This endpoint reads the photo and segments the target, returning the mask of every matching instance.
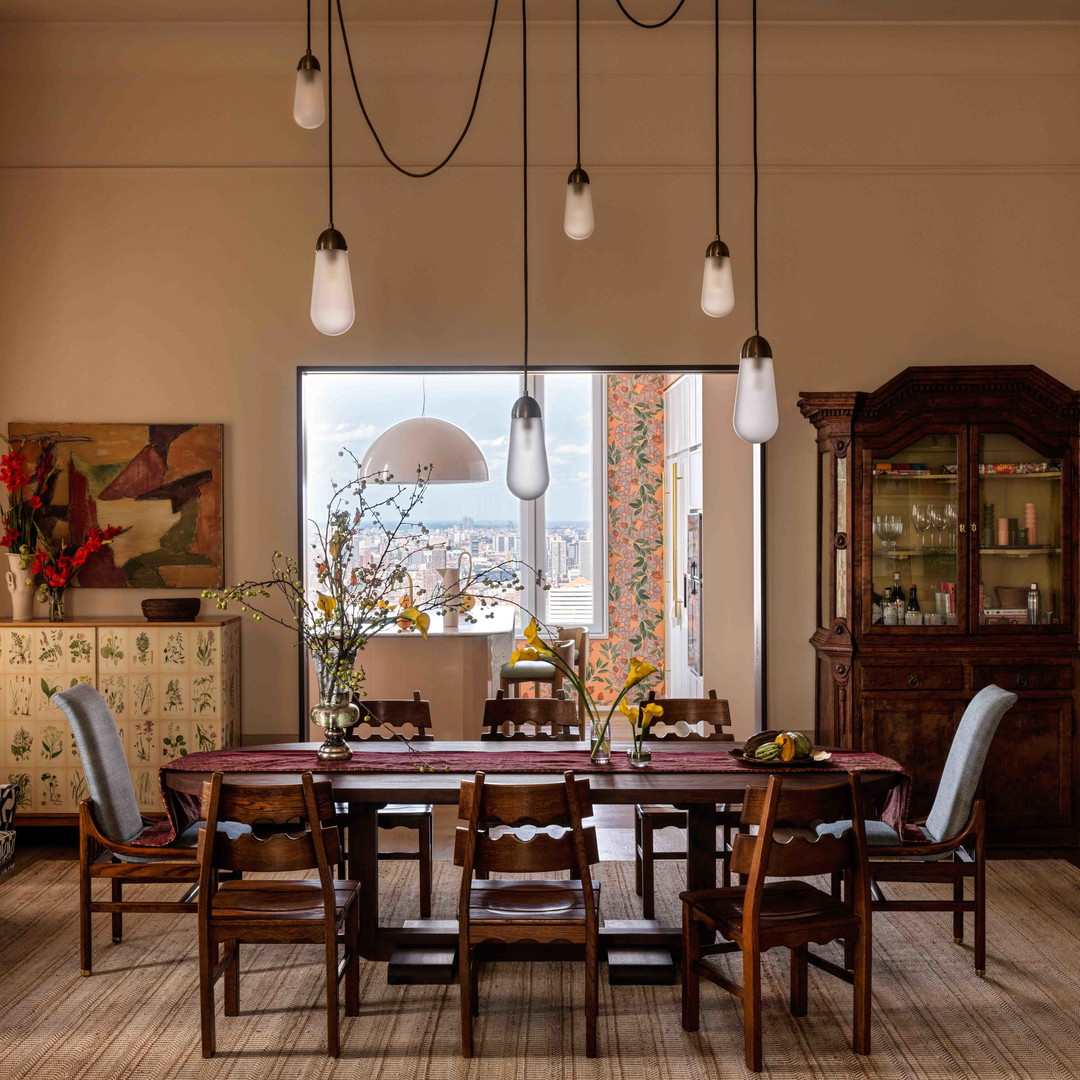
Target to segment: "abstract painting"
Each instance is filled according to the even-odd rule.
[[[82,542],[90,526],[118,525],[129,529],[89,558],[78,576],[79,586],[106,588],[202,588],[223,586],[222,424],[50,423],[9,423],[9,437],[27,437],[26,452],[33,465],[39,438],[50,441],[61,471],[43,509],[45,531],[50,539]]]

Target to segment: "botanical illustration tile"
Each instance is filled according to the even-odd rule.
[[[17,807],[21,810],[29,810],[33,807],[34,795],[34,784],[30,772],[16,769],[7,773],[6,782],[16,784],[20,787],[20,792]]]
[[[155,716],[158,711],[158,677],[151,674],[133,674],[129,676],[130,686],[130,713],[135,718]]]
[[[114,717],[119,720],[125,717],[127,713],[127,676],[122,674],[110,674],[99,678],[99,690]]]
[[[8,719],[29,718],[31,714],[34,686],[32,676],[26,674],[6,675],[6,688],[4,696],[5,715]]]
[[[187,718],[190,714],[190,677],[185,675],[164,673],[159,678],[160,695],[159,700],[159,714],[166,717],[179,718]]]
[[[59,671],[63,665],[64,659],[64,631],[60,628],[46,627],[35,630],[36,665],[39,670],[46,671]]]
[[[66,769],[56,769],[50,766],[44,766],[36,775],[37,797],[35,801],[35,809],[45,812],[61,812],[69,803],[69,783]]]
[[[201,717],[216,717],[219,712],[219,696],[218,675],[211,673],[197,673],[191,676],[191,704],[190,713],[193,718],[197,719]]]
[[[188,633],[185,628],[173,628],[163,632],[162,637],[162,646],[161,667],[163,671],[173,671],[188,667]]]
[[[129,725],[128,762],[133,766],[140,764],[156,764],[159,753],[156,741],[158,721],[150,719],[143,720],[133,719]]]
[[[164,763],[179,757],[186,756],[190,751],[190,731],[191,725],[187,722],[163,721],[158,724],[158,729],[161,735],[160,761]]]
[[[206,669],[217,668],[219,651],[218,628],[198,628],[190,636],[192,647],[192,663],[195,668]]]
[[[129,646],[126,630],[118,629],[100,629],[98,635],[98,665],[99,675],[110,672],[127,671]]]
[[[38,681],[35,689],[33,706],[34,716],[41,720],[52,720],[61,716],[56,705],[53,701],[53,697],[58,692],[65,689],[78,680],[60,673],[47,672],[33,677]]]
[[[36,741],[36,727],[27,722],[17,721],[8,721],[5,727],[4,761],[11,765],[25,765],[33,760]]]
[[[66,764],[65,755],[68,739],[68,733],[66,723],[63,727],[58,723],[47,723],[40,726],[38,730],[38,749],[36,757],[42,763]]]
[[[33,664],[33,630],[28,627],[18,629],[8,629],[5,633],[5,669],[9,670],[21,668],[30,668]]]
[[[129,660],[131,671],[155,671],[158,660],[157,653],[158,630],[139,629],[132,634]]]
[[[217,724],[213,722],[196,720],[193,724],[193,732],[194,742],[193,751],[206,752],[221,749],[223,745],[220,732]]]
[[[235,668],[239,665],[240,632],[238,623],[234,622],[225,625],[222,629],[222,667],[227,671]]]
[[[76,628],[68,631],[66,635],[64,667],[68,670],[94,672],[94,631],[90,629],[80,629]]]
[[[141,809],[154,811],[162,809],[162,805],[159,790],[157,769],[132,768],[132,779],[135,790],[137,803]]]

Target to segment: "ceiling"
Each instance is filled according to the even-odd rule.
[[[1080,21],[1079,0],[774,0],[760,4],[759,17],[764,21],[891,21],[895,22],[950,21]],[[285,22],[305,19],[305,0],[48,0],[5,0],[0,6],[0,22]],[[376,21],[468,21],[488,18],[492,0],[342,0],[346,18]],[[572,20],[574,8],[572,0],[529,0],[529,21]],[[623,0],[625,8],[642,21],[657,21],[669,14],[676,0]],[[582,18],[587,21],[621,20],[615,0],[582,0]],[[711,19],[712,0],[688,0],[674,21]],[[748,19],[751,0],[721,0],[721,18],[728,20]],[[520,11],[518,0],[502,0],[504,15],[513,18]],[[323,13],[322,0],[313,0],[315,13]]]

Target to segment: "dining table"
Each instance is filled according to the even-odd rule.
[[[716,836],[718,804],[740,804],[747,786],[764,786],[773,774],[783,775],[785,785],[811,786],[856,770],[860,775],[869,815],[883,819],[902,831],[911,777],[899,763],[875,753],[834,750],[830,760],[798,768],[779,763],[751,764],[731,755],[743,744],[681,741],[669,748],[662,739],[652,744],[652,763],[646,768],[632,767],[617,747],[608,766],[591,763],[588,743],[546,742],[526,746],[497,742],[426,742],[419,751],[394,740],[372,740],[353,744],[354,758],[345,762],[319,762],[316,743],[285,743],[190,754],[167,763],[160,771],[161,792],[168,812],[157,837],[162,844],[197,817],[202,785],[217,770],[250,786],[298,782],[303,771],[332,784],[334,802],[347,806],[348,876],[359,882],[361,919],[360,952],[366,959],[388,963],[388,980],[403,983],[452,982],[456,967],[457,920],[409,920],[400,925],[383,925],[379,918],[378,810],[390,804],[457,805],[461,778],[483,771],[489,782],[544,783],[568,770],[589,778],[593,805],[671,804],[687,813],[685,883],[687,890],[715,888],[717,879]],[[653,920],[605,920],[600,940],[612,984],[673,982],[682,928]],[[561,955],[547,948],[547,957]]]

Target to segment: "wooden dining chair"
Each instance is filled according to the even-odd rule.
[[[473,780],[461,782],[458,817],[468,823],[456,829],[454,861],[462,870],[458,917],[462,1044],[463,1057],[473,1056],[473,1017],[478,1014],[479,995],[475,949],[485,942],[583,943],[585,950],[585,1006],[586,1056],[596,1057],[599,1001],[599,885],[592,882],[590,868],[599,861],[595,826],[584,826],[582,821],[593,813],[588,779],[565,772],[563,782],[532,785],[486,784],[482,771]],[[550,874],[569,870],[572,880],[473,880],[476,871],[518,874]]]
[[[583,737],[575,703],[567,697],[565,691],[556,691],[552,698],[527,698],[507,697],[501,688],[494,699],[486,700],[481,735],[481,741],[517,741],[540,740],[581,741]]]
[[[578,677],[583,684],[587,684],[589,676],[589,645],[590,639],[588,627],[557,627],[556,632],[559,641],[570,641],[573,645],[573,666]],[[576,699],[579,719],[584,732],[587,719],[585,702],[579,695]]]
[[[303,773],[300,784],[258,786],[224,782],[220,771],[202,786],[202,811],[207,824],[200,830],[198,848],[200,873],[198,909],[202,1057],[213,1057],[216,1048],[215,983],[224,976],[224,1015],[239,1016],[240,945],[246,943],[323,945],[325,954],[328,1056],[340,1056],[338,983],[345,978],[345,1015],[359,1014],[359,882],[334,880],[330,869],[338,857],[339,838],[330,781],[313,782],[311,773]],[[217,882],[219,870],[259,873],[281,873],[317,869],[318,879],[248,879]],[[252,831],[233,838],[216,829],[225,819],[247,823]],[[339,932],[345,946],[339,960]]]
[[[975,797],[988,751],[1002,718],[1017,701],[1017,695],[992,684],[979,691],[969,703],[954,735],[930,813],[923,821],[910,823],[920,839],[913,842],[902,837],[883,821],[866,821],[867,842],[871,859],[872,910],[876,912],[952,912],[954,943],[964,944],[964,913],[973,913],[973,958],[976,974],[986,976],[986,865],[985,804]],[[887,899],[879,886],[883,882],[919,882],[952,886],[950,896],[937,899]],[[849,826],[847,821],[818,825],[818,832],[839,835]],[[840,876],[833,876],[833,894],[840,895]],[[972,899],[965,899],[965,881],[972,880]]]
[[[561,669],[554,663],[544,660],[527,661],[523,660],[515,664],[507,663],[502,665],[500,672],[500,687],[505,693],[520,696],[522,686],[532,684],[534,697],[541,697],[541,685],[549,685],[552,696],[564,687],[565,677]],[[551,647],[567,665],[573,667],[576,663],[573,641],[560,639],[551,643]]]
[[[374,739],[405,739],[412,742],[433,741],[430,703],[415,690],[411,699],[368,699],[357,696],[352,699],[361,711],[359,723],[347,729],[347,738],[352,741]],[[391,804],[377,811],[377,825],[380,830],[403,828],[417,832],[417,849],[413,851],[379,851],[378,858],[382,861],[404,861],[418,863],[420,918],[431,918],[433,861],[433,805],[419,804]],[[338,868],[338,877],[346,878],[348,805],[338,804],[338,823],[342,830],[341,859]]]
[[[861,785],[857,774],[849,774],[844,781],[816,787],[788,787],[779,776],[771,776],[767,788],[747,787],[743,800],[742,823],[759,828],[756,836],[742,833],[735,836],[731,861],[733,871],[747,876],[745,886],[683,892],[682,1025],[687,1032],[699,1030],[701,977],[741,999],[744,1005],[744,1051],[746,1068],[756,1072],[762,1069],[761,984],[761,954],[775,947],[788,947],[791,958],[789,1011],[796,1016],[807,1015],[809,964],[854,985],[853,1048],[858,1054],[870,1054],[871,956],[872,919]],[[837,938],[852,942],[854,953],[852,972],[809,951],[809,943],[825,944]],[[798,878],[835,872],[851,874],[850,901],[843,901]],[[742,985],[735,983],[704,962],[705,957],[734,950],[742,952]],[[839,836],[815,834],[814,823],[832,818],[841,809],[852,825]],[[719,933],[726,941],[716,944],[702,943],[702,931]]]
[[[664,713],[652,722],[646,736],[647,741],[662,740],[669,744],[682,740],[691,741],[732,742],[729,705],[727,699],[718,699],[715,690],[709,690],[707,698],[658,698],[652,690],[646,700],[663,706]],[[687,829],[687,812],[669,804],[638,804],[635,808],[635,886],[637,894],[642,897],[642,913],[647,920],[655,917],[654,865],[656,860],[686,860],[686,850],[657,851],[654,842],[655,832],[669,828]],[[722,829],[722,839],[715,855],[722,865],[722,884],[730,885],[729,859],[731,830],[739,828],[739,807],[725,804],[717,807],[717,823]]]
[[[80,972],[84,977],[92,975],[93,945],[91,916],[96,913],[110,913],[113,944],[123,941],[123,913],[195,913],[199,871],[195,853],[201,821],[194,823],[166,846],[139,845],[138,840],[157,825],[141,816],[120,736],[112,713],[102,696],[89,684],[81,683],[52,697],[69,721],[90,795],[79,802],[79,890]],[[186,884],[188,889],[179,899],[125,900],[123,885]],[[98,880],[110,882],[110,900],[94,900],[93,883]],[[233,837],[248,831],[246,826],[223,820],[218,827]]]

